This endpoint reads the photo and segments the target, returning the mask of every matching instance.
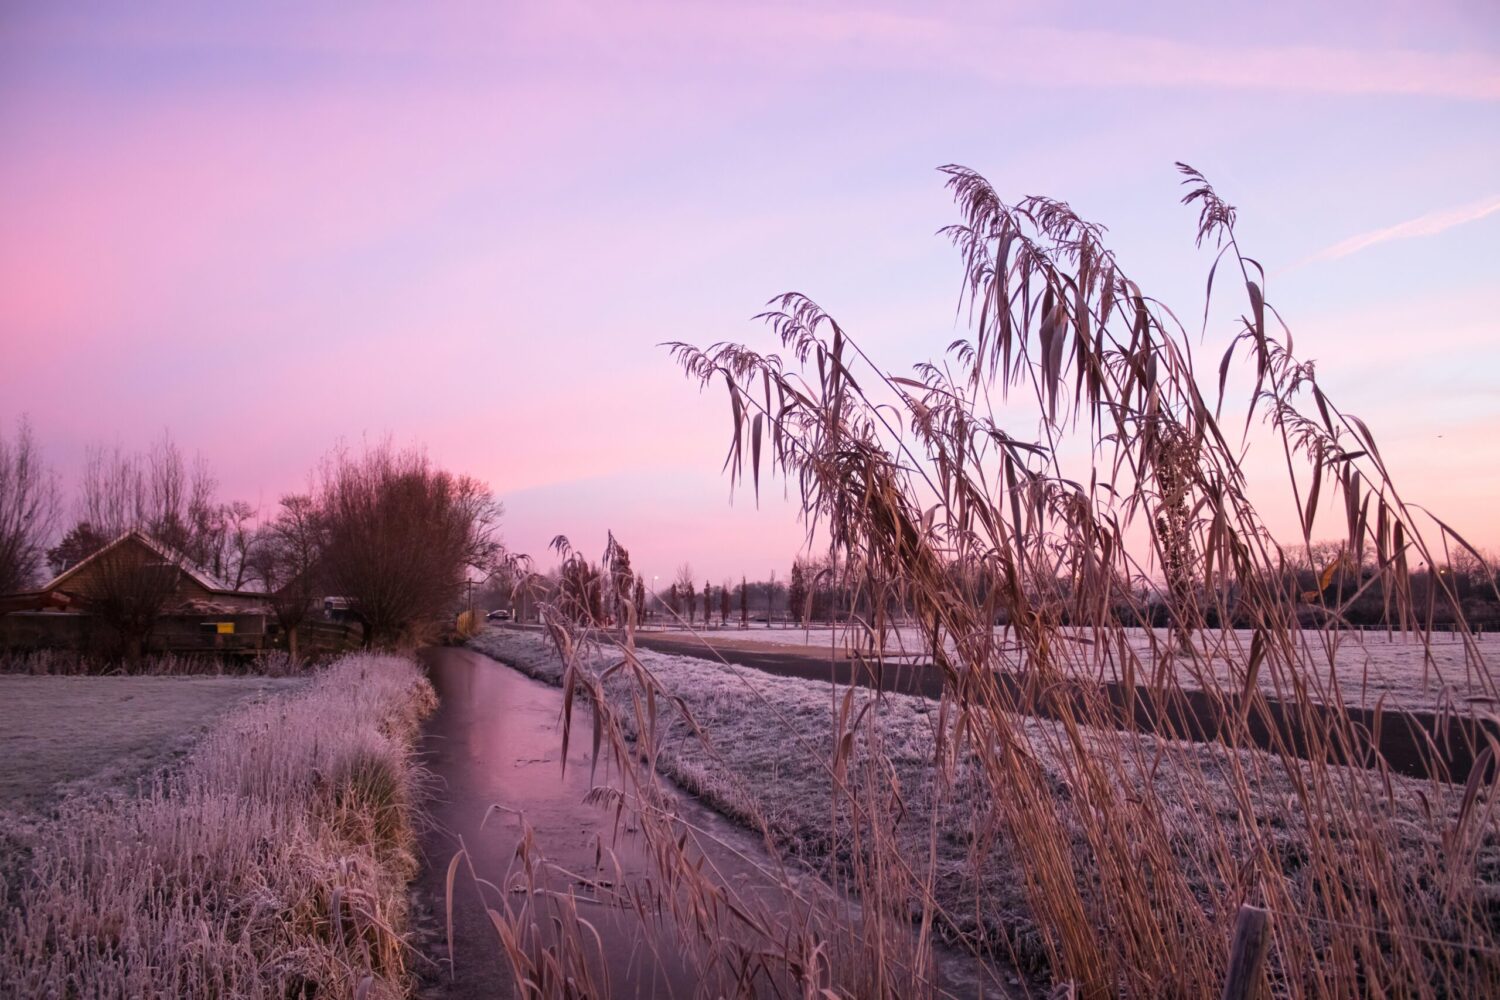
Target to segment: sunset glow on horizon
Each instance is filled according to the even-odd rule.
[[[733,495],[721,470],[729,426],[726,400],[685,380],[660,343],[735,340],[772,350],[771,333],[750,319],[771,296],[793,289],[813,296],[893,372],[936,358],[967,329],[955,310],[963,268],[938,229],[958,219],[936,167],[959,162],[984,174],[1005,197],[1051,194],[1104,226],[1123,266],[1197,335],[1211,250],[1194,248],[1196,211],[1181,206],[1175,160],[1193,164],[1238,208],[1244,252],[1266,265],[1268,295],[1339,405],[1368,422],[1406,493],[1482,547],[1500,547],[1500,290],[1492,249],[1500,230],[1500,7],[1401,3],[1201,12],[1197,5],[1026,4],[471,4],[446,9],[382,4],[335,16],[284,3],[243,7],[11,4],[0,16],[0,270],[0,429],[26,414],[69,487],[91,442],[143,448],[164,432],[211,462],[225,496],[269,509],[341,441],[421,442],[442,465],[485,479],[505,505],[505,543],[548,563],[547,540],[562,533],[593,555],[612,529],[650,582],[686,562],[711,581],[785,573],[805,534],[779,482]],[[1214,314],[1205,342],[1222,346],[1234,317]]]

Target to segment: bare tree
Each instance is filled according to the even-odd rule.
[[[726,625],[730,611],[730,587],[727,580],[721,586],[719,590],[719,605],[721,625]]]
[[[678,569],[675,585],[679,599],[685,603],[688,622],[690,626],[694,619],[696,594],[692,566],[685,562]]]
[[[253,525],[258,512],[243,500],[219,505],[212,511],[205,535],[207,558],[202,565],[232,589],[239,590],[251,576],[251,556],[258,537]]]
[[[805,622],[807,615],[806,605],[809,597],[804,568],[801,560],[795,560],[792,568],[788,593],[788,609],[793,618],[794,622],[800,624]]]
[[[777,586],[774,568],[770,574],[767,589],[767,614],[766,623],[768,629],[772,627],[772,623],[774,616],[774,610],[775,598],[777,591]]]
[[[307,495],[287,495],[280,500],[276,516],[256,533],[255,544],[246,551],[247,575],[260,580],[264,586],[271,609],[287,638],[288,652],[295,658],[298,653],[298,629],[312,614],[325,590],[322,574],[323,543],[320,520],[313,498]]]
[[[324,529],[325,563],[329,581],[365,625],[367,644],[390,644],[414,638],[444,614],[461,595],[468,567],[488,570],[500,552],[493,535],[502,511],[488,487],[476,480],[437,469],[421,449],[397,450],[387,441],[357,456],[338,450],[324,462],[317,502]]]
[[[86,579],[80,586],[89,609],[116,633],[122,654],[133,659],[145,651],[157,619],[175,594],[185,565],[199,561],[194,554],[207,551],[206,533],[216,484],[201,457],[190,468],[171,438],[165,436],[146,453],[128,453],[119,448],[92,447],[87,454],[82,483],[80,519],[110,542],[96,553]],[[114,544],[133,531],[150,544]]]
[[[96,447],[87,465],[102,476],[92,484],[99,487],[90,497],[90,483],[85,483],[85,503],[90,508],[89,520],[110,536],[136,529],[182,556],[185,562],[208,569],[213,560],[218,509],[215,499],[218,484],[205,459],[199,454],[189,463],[170,435],[164,434],[147,452],[128,455],[117,446],[109,451]]]
[[[23,418],[19,423],[11,440],[0,434],[0,594],[18,591],[33,585],[43,565],[46,542],[56,525],[59,507],[59,495],[55,473],[44,465],[37,449],[29,421]]]

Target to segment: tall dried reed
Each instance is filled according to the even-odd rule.
[[[1216,281],[1241,289],[1244,301],[1214,373],[1199,373],[1192,334],[1126,275],[1098,227],[1048,197],[1008,204],[974,171],[944,167],[962,221],[945,231],[959,249],[971,335],[908,377],[889,373],[807,296],[786,294],[764,315],[789,359],[731,344],[669,346],[689,377],[728,388],[732,431],[726,465],[735,479],[782,473],[799,493],[810,539],[825,541],[841,585],[916,620],[945,684],[920,777],[931,793],[918,797],[875,702],[833,689],[823,732],[810,731],[747,685],[744,703],[787,754],[826,774],[827,874],[864,907],[843,943],[872,973],[858,980],[813,982],[801,957],[815,936],[736,923],[731,930],[803,988],[861,995],[931,994],[925,971],[937,933],[965,928],[964,910],[991,911],[986,869],[998,855],[1014,859],[1020,892],[1012,930],[959,939],[971,947],[1040,968],[1058,988],[1080,996],[1202,997],[1221,990],[1235,911],[1248,902],[1271,912],[1272,946],[1259,986],[1285,997],[1500,995],[1500,928],[1494,905],[1496,681],[1441,574],[1417,603],[1410,568],[1471,547],[1443,522],[1402,500],[1367,424],[1329,399],[1265,295],[1265,274],[1236,242],[1236,213],[1195,170],[1181,168],[1199,216],[1198,243],[1213,248],[1203,333],[1207,338]],[[1317,520],[1337,516],[1355,566],[1373,552],[1375,569],[1353,597],[1381,593],[1418,666],[1432,663],[1430,631],[1439,603],[1450,604],[1465,651],[1465,712],[1478,762],[1464,786],[1451,784],[1440,746],[1418,747],[1430,778],[1403,782],[1365,751],[1368,735],[1344,707],[1336,666],[1346,595],[1301,594],[1284,586],[1287,555],[1265,527],[1266,498],[1250,496],[1242,461],[1244,447],[1276,454],[1309,557]],[[595,703],[593,738],[635,783],[630,798],[649,804],[665,715],[675,715],[711,757],[716,733],[634,653],[631,630],[609,637],[575,609],[547,607],[568,704],[585,695]],[[1195,742],[1170,723],[1187,688],[1205,692],[1223,716],[1216,742]],[[1108,678],[1143,700],[1166,732],[1137,733],[1097,682]],[[1257,752],[1252,732],[1277,699],[1291,722]],[[897,833],[915,810],[930,832],[924,847]],[[1160,605],[1171,623],[1167,636],[1135,630]],[[766,816],[751,814],[773,852],[785,846]],[[616,648],[603,664],[583,651],[600,637]],[[942,840],[957,828],[966,847],[959,865]],[[1246,390],[1240,416],[1225,417],[1231,386]],[[883,643],[872,636],[872,669],[880,669]],[[1310,604],[1323,626],[1300,628]]]

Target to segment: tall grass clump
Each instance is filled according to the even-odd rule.
[[[139,796],[66,801],[37,844],[0,936],[0,996],[117,997],[397,997],[406,994],[406,885],[414,869],[414,786],[421,776],[410,755],[421,721],[436,703],[430,687],[412,660],[392,656],[356,655],[338,660],[299,691],[228,715],[176,771],[158,776]]]
[[[1329,398],[1266,295],[1265,271],[1238,244],[1235,212],[1194,169],[1182,167],[1202,246],[1212,251],[1202,331],[1191,331],[1128,275],[1097,226],[1050,197],[1007,202],[976,172],[944,167],[960,219],[945,231],[958,250],[968,335],[905,375],[885,369],[807,295],[781,295],[764,316],[786,357],[732,344],[668,345],[689,378],[728,390],[731,434],[726,466],[735,481],[782,474],[800,497],[810,543],[827,544],[829,569],[872,608],[869,669],[880,670],[887,617],[915,620],[945,685],[924,745],[894,738],[877,703],[834,689],[823,717],[788,717],[747,690],[743,711],[761,713],[769,739],[827,776],[825,872],[862,907],[845,943],[863,976],[844,982],[807,979],[807,935],[766,935],[726,917],[795,983],[848,995],[932,994],[926,965],[938,937],[1041,973],[1075,996],[1202,997],[1223,989],[1236,911],[1247,904],[1269,912],[1272,945],[1254,988],[1287,997],[1500,995],[1500,922],[1494,900],[1496,681],[1442,573],[1418,596],[1411,573],[1473,547],[1398,491],[1370,427]],[[1464,697],[1447,708],[1476,762],[1465,782],[1453,782],[1444,746],[1417,746],[1426,778],[1397,780],[1385,758],[1369,753],[1371,727],[1345,712],[1336,663],[1349,603],[1378,593],[1417,670],[1431,668],[1433,623],[1450,612],[1464,650]],[[714,757],[715,732],[635,654],[631,629],[606,636],[587,615],[559,606],[547,611],[569,704],[586,695],[596,705],[593,744],[612,749],[624,775],[656,763],[669,713]],[[1340,566],[1323,567],[1315,592],[1286,585],[1294,548],[1310,555],[1318,523],[1336,523],[1350,566],[1372,565],[1353,594],[1328,589]],[[1220,708],[1214,733],[1172,730],[1188,688]],[[1286,499],[1248,489],[1245,455],[1273,457]],[[995,858],[1014,859],[1016,905],[996,913]],[[1151,728],[1105,697],[1105,680],[1141,700]],[[1300,527],[1294,547],[1278,545],[1266,524],[1270,512]],[[1259,733],[1274,698],[1288,724]],[[582,651],[597,637],[614,649],[603,663]],[[642,772],[630,794],[649,807],[651,779]],[[915,841],[898,833],[915,813],[928,836]],[[782,845],[764,817],[753,816],[774,852]],[[1375,728],[1400,706],[1375,703]],[[1232,325],[1216,345],[1211,329],[1224,314]]]

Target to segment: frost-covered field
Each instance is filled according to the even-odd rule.
[[[1330,702],[1335,687],[1346,704],[1373,706],[1383,695],[1385,708],[1427,709],[1459,705],[1495,689],[1500,658],[1500,635],[1476,636],[1477,655],[1455,634],[1435,634],[1429,646],[1405,633],[1351,631],[1335,633],[1307,632],[1295,633],[1291,638],[1315,680],[1314,698]],[[861,628],[825,627],[804,629],[763,628],[712,630],[700,636],[710,644],[736,648],[802,652],[816,656],[870,650],[869,636]],[[1196,644],[1199,654],[1194,660],[1171,654],[1171,663],[1184,687],[1201,687],[1207,678],[1239,688],[1252,637],[1248,631],[1202,632]],[[1070,668],[1092,680],[1121,680],[1127,664],[1117,649],[1096,643],[1090,631],[1079,629],[1066,632],[1074,647],[1067,657]],[[1129,647],[1138,681],[1151,675],[1162,656],[1172,652],[1172,637],[1163,629],[1152,635],[1143,629],[1129,629]],[[888,632],[884,651],[909,659],[925,657],[921,631],[907,627]],[[1024,668],[1024,661],[1007,629],[996,629],[1002,668]],[[652,634],[694,642],[695,634],[681,629]],[[1277,696],[1272,675],[1263,673],[1259,681],[1267,696]]]
[[[209,729],[221,714],[245,700],[287,690],[303,684],[303,680],[251,677],[79,676],[32,676],[0,675],[0,804],[44,800],[67,783],[114,784],[126,782],[173,757]]]
[[[256,677],[80,676],[29,676],[0,674],[0,880],[8,883],[52,805],[65,796],[97,796],[126,786],[185,752],[228,711],[249,701],[294,688],[305,681]]]
[[[836,882],[856,847],[852,830],[837,824],[830,767],[840,692],[823,683],[774,676],[691,657],[641,651],[638,658],[668,692],[681,699],[709,740],[706,746],[693,738],[686,724],[674,720],[660,741],[659,769],[683,787],[733,817],[750,823],[763,818],[780,850],[809,862]],[[1023,962],[1041,961],[1034,920],[1026,902],[1023,873],[1013,846],[1003,835],[977,857],[971,846],[994,814],[981,778],[962,760],[951,783],[937,780],[934,768],[938,715],[934,701],[888,693],[873,706],[874,737],[891,769],[883,779],[899,790],[903,811],[894,828],[914,866],[924,867],[933,844],[936,896],[958,927],[983,930],[1014,946]],[[1306,817],[1288,814],[1292,776],[1284,764],[1263,753],[1111,733],[1088,736],[1133,748],[1121,755],[1124,785],[1152,785],[1171,811],[1164,819],[1186,842],[1200,835],[1204,822],[1222,824],[1229,840],[1239,845],[1251,827],[1287,859],[1298,858]],[[1435,880],[1441,855],[1436,838],[1422,820],[1424,808],[1449,816],[1458,810],[1462,789],[1393,776],[1380,836]],[[564,666],[546,639],[536,633],[490,630],[470,642],[473,647],[540,679],[559,684]],[[1066,746],[1056,723],[1029,718],[1017,722],[1064,803],[1071,801],[1056,749]],[[1252,824],[1222,782],[1229,766],[1255,773],[1251,796]],[[1488,888],[1500,880],[1500,838],[1490,837],[1476,877]],[[1185,850],[1183,863],[1197,893],[1211,897],[1216,878]],[[606,691],[628,717],[630,682],[619,672],[606,683]],[[1079,834],[1071,847],[1080,878],[1088,878],[1095,855]],[[1324,771],[1351,783],[1376,780],[1367,772],[1334,767]],[[589,656],[590,670],[618,661],[619,654],[606,648]],[[859,763],[872,759],[862,736],[849,774],[865,774]],[[875,695],[858,689],[852,698],[855,711]],[[1295,860],[1289,860],[1288,878],[1295,879]],[[935,812],[937,837],[929,841]]]

